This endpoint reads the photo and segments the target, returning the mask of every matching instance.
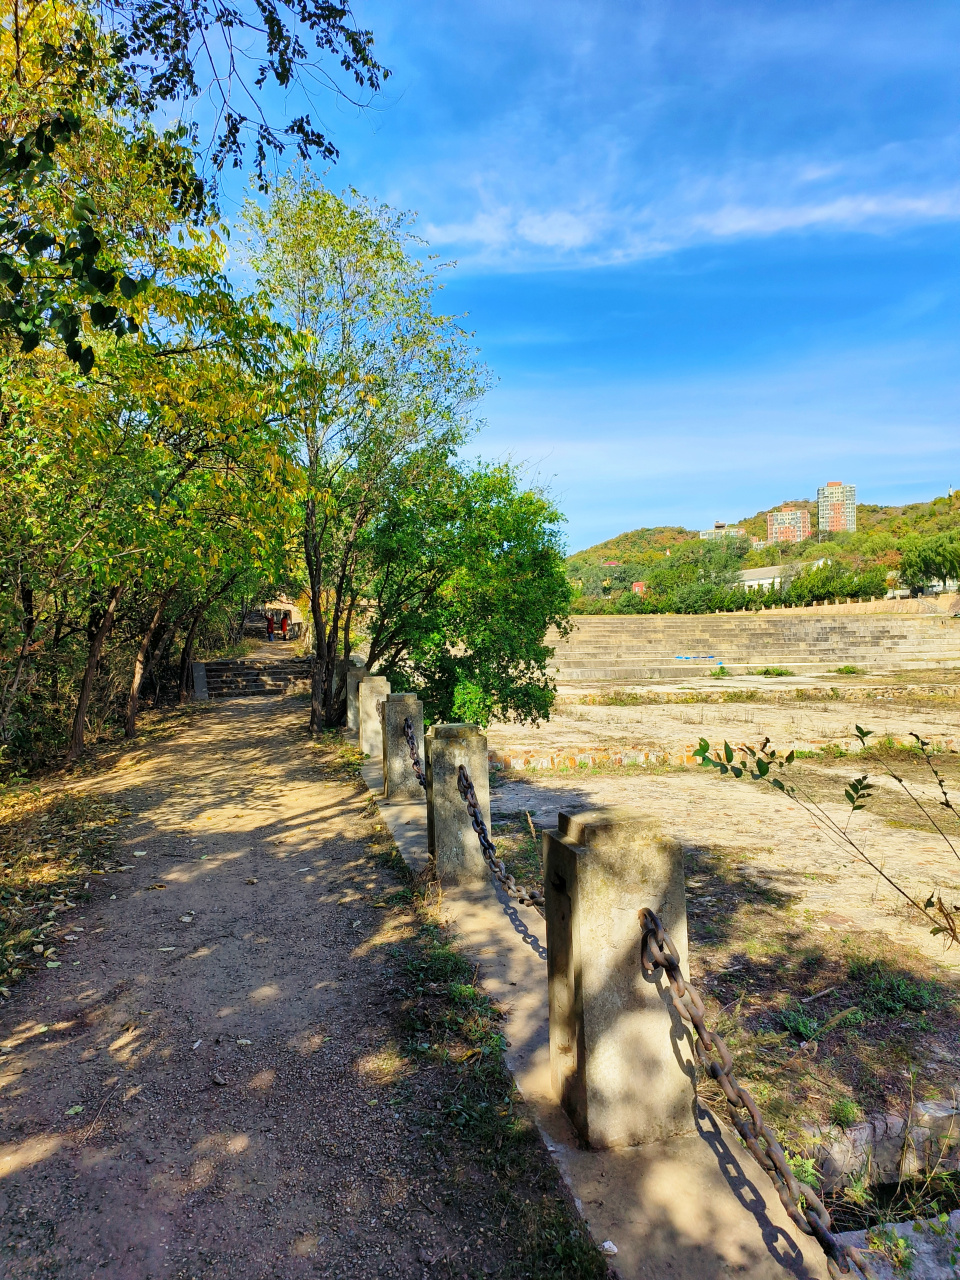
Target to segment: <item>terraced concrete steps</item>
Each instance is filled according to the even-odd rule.
[[[312,658],[280,657],[275,660],[253,659],[235,659],[211,661],[205,664],[208,697],[213,698],[266,695],[281,695],[292,681],[310,679],[313,663]]]
[[[942,615],[862,615],[842,617],[805,609],[749,614],[701,615],[578,616],[569,638],[547,637],[555,648],[554,673],[562,683],[632,683],[684,674],[703,674],[721,663],[732,669],[771,665],[786,666],[800,673],[812,673],[851,663],[869,670],[960,665],[960,619]]]

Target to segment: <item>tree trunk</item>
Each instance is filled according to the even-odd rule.
[[[323,727],[323,714],[326,661],[326,628],[321,606],[321,575],[318,563],[316,528],[316,503],[312,498],[307,501],[303,536],[305,557],[310,583],[310,608],[314,628],[316,653],[311,680],[311,704],[309,729],[311,733],[318,733]]]
[[[53,706],[59,707],[59,668],[57,654],[62,634],[65,618],[65,611],[61,610],[57,616],[51,650],[52,661],[51,678],[51,698]]]
[[[149,677],[153,683],[154,693],[151,705],[155,710],[160,703],[160,696],[161,690],[158,675],[158,665],[167,647],[171,643],[180,619],[176,618],[167,628],[148,662],[145,672],[145,678]]]
[[[4,704],[0,720],[0,741],[5,739],[7,722],[16,700],[16,695],[20,680],[27,658],[31,651],[36,624],[33,589],[21,579],[19,586],[24,615],[23,624],[24,637],[20,649],[14,675],[4,695]]]
[[[313,667],[311,683],[311,697],[310,732],[315,733],[321,731],[324,722],[323,711],[325,696],[326,654],[326,631],[319,600],[319,594],[311,585],[310,599],[311,611],[316,639],[316,655]]]
[[[204,603],[195,610],[183,645],[180,659],[178,689],[178,704],[183,705],[188,701],[188,697],[192,687],[192,655],[196,634],[207,605]]]
[[[93,687],[93,683],[105,640],[113,623],[117,605],[124,588],[121,584],[110,589],[108,605],[98,626],[91,628],[91,637],[87,661],[82,681],[70,743],[66,758],[68,762],[77,758],[84,748],[85,722]]]
[[[135,660],[132,679],[127,704],[124,733],[127,740],[136,736],[136,718],[138,710],[139,696],[151,640],[159,626],[169,593],[165,593],[160,599],[139,647]]]
[[[241,605],[241,610],[239,622],[237,630],[235,634],[235,643],[240,644],[243,639],[246,621],[250,613],[251,600],[244,600]]]

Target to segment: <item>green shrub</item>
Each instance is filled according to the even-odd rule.
[[[867,1017],[878,1019],[892,1019],[909,1012],[921,1013],[942,1008],[945,1002],[945,997],[937,983],[894,971],[883,960],[854,957],[848,963],[849,976],[863,984],[864,989],[858,998],[858,1003]]]
[[[819,1183],[819,1177],[814,1160],[806,1155],[786,1152],[787,1163],[796,1178],[801,1182],[815,1189]]]
[[[830,1119],[831,1123],[845,1129],[858,1122],[862,1114],[860,1108],[850,1098],[840,1097],[833,1101],[830,1108]]]
[[[801,1008],[788,1008],[780,1012],[780,1021],[784,1028],[803,1041],[809,1041],[815,1038],[820,1026],[820,1022]]]

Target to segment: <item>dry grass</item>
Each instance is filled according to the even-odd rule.
[[[58,927],[58,915],[88,898],[89,877],[103,873],[111,858],[111,829],[127,811],[101,798],[64,792],[44,793],[38,788],[0,791],[0,994],[8,996],[10,984],[41,964],[57,968],[56,949],[49,939]]]

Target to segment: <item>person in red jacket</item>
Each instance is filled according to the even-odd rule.
[[[267,641],[272,642],[274,638],[275,624],[272,614],[267,615]]]
[[[288,621],[288,615],[284,613],[281,619],[281,633],[283,642],[287,641]]]

